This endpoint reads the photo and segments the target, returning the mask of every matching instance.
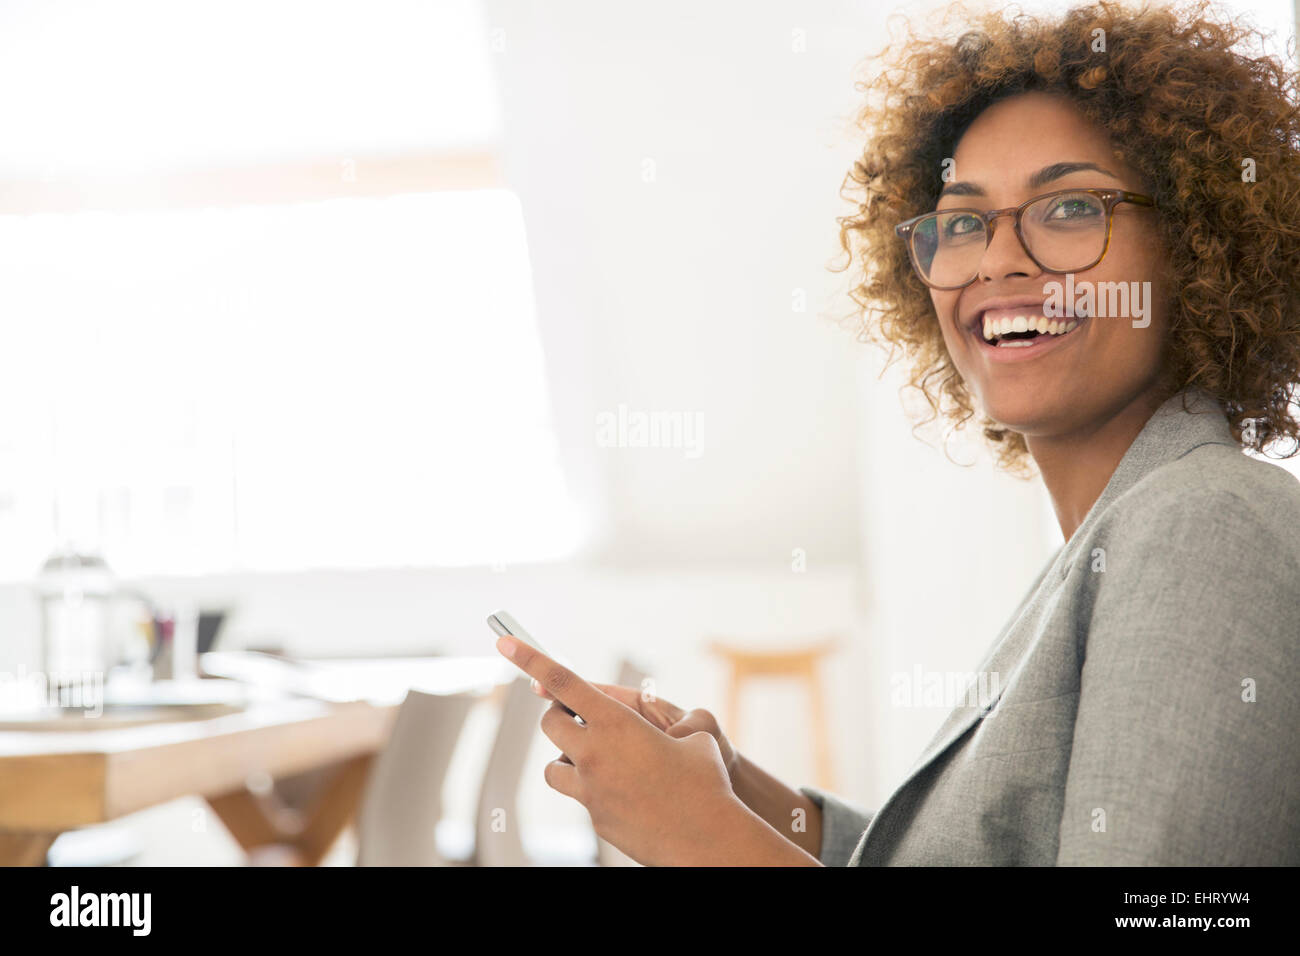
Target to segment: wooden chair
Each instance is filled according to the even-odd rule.
[[[357,820],[358,866],[432,866],[452,864],[439,852],[436,831],[443,810],[442,789],[465,720],[478,698],[471,694],[437,695],[410,690],[398,710],[389,743],[374,761]]]
[[[530,678],[520,676],[504,689],[496,734],[485,765],[477,803],[472,836],[453,824],[445,827],[439,837],[443,857],[455,864],[497,867],[546,865],[553,866],[588,866],[596,863],[595,836],[577,841],[567,840],[565,832],[536,829],[524,833],[517,811],[517,796],[532,745],[540,734],[539,722],[548,702],[532,691]]]
[[[501,707],[500,723],[485,769],[477,806],[472,863],[481,866],[528,866],[534,864],[524,848],[516,806],[518,792],[529,751],[537,734],[540,718],[548,702],[531,691],[531,680],[521,676],[510,684]]]

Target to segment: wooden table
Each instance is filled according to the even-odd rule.
[[[52,841],[63,831],[100,823],[187,795],[201,795],[241,846],[252,855],[275,853],[281,863],[317,865],[352,819],[361,799],[371,759],[386,743],[397,708],[396,702],[330,702],[297,697],[255,703],[237,712],[213,718],[87,730],[0,730],[0,865],[42,865]],[[297,806],[287,806],[265,783],[295,777],[310,783]],[[457,673],[435,692],[483,692],[483,686],[455,688]],[[511,678],[503,669],[502,683]]]

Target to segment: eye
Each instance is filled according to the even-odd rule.
[[[945,218],[943,232],[946,238],[959,238],[980,231],[982,227],[982,220],[978,217],[970,214],[958,213]]]
[[[1066,221],[1090,218],[1101,214],[1101,209],[1096,200],[1089,196],[1064,196],[1054,201],[1044,217],[1045,220]]]

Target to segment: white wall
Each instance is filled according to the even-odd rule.
[[[840,125],[855,104],[851,70],[875,35],[862,14],[834,5],[667,2],[646,8],[584,0],[543,5],[487,0],[488,22],[501,47],[495,56],[502,95],[507,178],[522,200],[532,244],[538,308],[563,447],[574,486],[595,511],[595,554],[616,564],[730,562],[784,564],[795,547],[823,562],[853,560],[857,547],[853,361],[858,345],[817,316],[842,283],[825,268],[837,250],[838,189],[854,148]],[[703,454],[693,461],[671,451],[598,448],[593,439],[596,414],[621,404],[637,409],[699,412],[704,424]],[[803,52],[793,50],[795,29],[803,31]]]

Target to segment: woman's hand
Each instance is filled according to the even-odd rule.
[[[671,737],[684,738],[701,731],[709,734],[716,742],[729,778],[734,784],[738,758],[737,753],[721,729],[714,715],[707,710],[699,708],[686,711],[670,702],[640,689],[617,685],[593,683],[592,686],[637,712],[647,721]],[[549,701],[555,699],[535,677],[532,681],[532,690]]]
[[[548,785],[580,802],[589,812],[597,834],[638,862],[650,865],[782,864],[815,862],[747,808],[732,790],[726,761],[715,737],[704,729],[698,715],[691,724],[686,712],[660,701],[641,701],[635,707],[592,685],[539,652],[509,637],[497,641],[497,649],[541,685],[554,702],[541,719],[541,731],[561,749],[563,756],[547,765],[545,774]],[[564,711],[563,704],[582,718],[582,723]],[[677,727],[677,735],[666,733],[669,727]]]

